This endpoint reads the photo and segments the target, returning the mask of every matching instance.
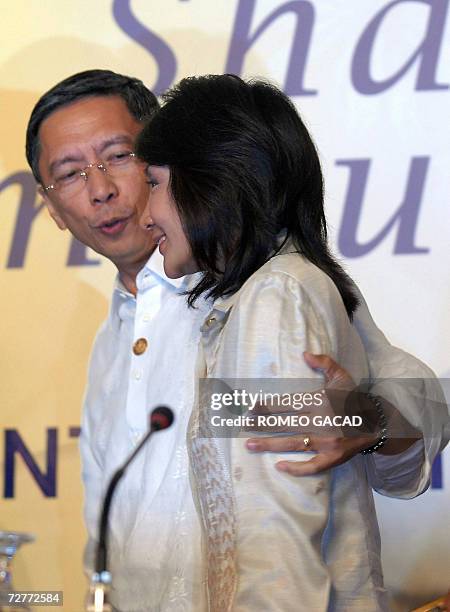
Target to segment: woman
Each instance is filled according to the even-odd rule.
[[[367,361],[359,338],[350,321],[357,304],[350,280],[328,251],[320,163],[311,138],[290,100],[274,87],[258,81],[246,83],[232,74],[185,79],[165,96],[165,104],[141,134],[136,153],[147,162],[151,193],[144,223],[156,226],[166,274],[173,278],[201,271],[200,279],[189,293],[189,302],[194,307],[198,299],[211,299],[212,307],[203,327],[198,362],[198,378],[266,380],[311,378],[311,372],[298,361],[302,350],[333,355],[357,380],[367,376]],[[325,474],[298,479],[273,471],[274,455],[249,455],[240,437],[211,437],[208,416],[200,397],[193,413],[190,450],[194,489],[203,528],[210,610],[218,611],[363,610],[367,612],[386,609],[380,566],[378,527],[363,460],[360,456]]]

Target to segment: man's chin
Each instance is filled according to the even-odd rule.
[[[130,267],[136,268],[135,267],[142,268],[156,249],[156,244],[152,243],[145,249],[143,249],[139,252],[121,251],[119,248],[115,249],[93,249],[100,255],[111,261],[119,269]]]

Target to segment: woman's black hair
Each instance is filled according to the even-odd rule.
[[[358,303],[352,289],[352,282],[328,250],[326,222],[323,206],[323,179],[317,151],[305,126],[289,98],[273,85],[257,80],[246,82],[234,75],[210,75],[184,79],[163,96],[163,106],[155,114],[138,138],[137,153],[148,165],[170,166],[170,188],[194,258],[205,275],[189,294],[190,305],[204,292],[213,298],[233,293],[280,248],[279,235],[285,230],[299,253],[323,270],[336,284],[350,318]]]

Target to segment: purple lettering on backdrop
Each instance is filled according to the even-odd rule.
[[[135,41],[147,50],[156,61],[158,72],[158,76],[156,81],[152,88],[154,93],[158,95],[171,86],[175,78],[177,68],[176,57],[170,48],[161,38],[145,27],[135,18],[131,11],[130,4],[130,0],[114,0],[113,5],[113,16],[120,27]]]
[[[438,454],[433,462],[432,469],[431,488],[436,489],[443,489],[443,478],[442,459],[442,455]]]
[[[36,204],[37,190],[35,180],[32,174],[28,172],[18,172],[10,176],[0,183],[0,193],[4,190],[11,186],[19,185],[21,189],[19,200],[19,206],[10,250],[7,264],[7,268],[22,268],[24,264],[33,222],[44,207],[44,203]],[[76,238],[72,237],[67,266],[81,266],[96,265],[100,264],[100,260],[89,260],[86,255],[86,246],[79,242]]]
[[[71,244],[70,248],[67,262],[67,266],[91,266],[100,265],[101,260],[97,259],[93,260],[87,258],[87,246],[82,243],[72,236],[71,240]]]
[[[47,467],[46,472],[42,472],[24,443],[16,429],[9,429],[5,430],[5,471],[4,494],[4,498],[13,498],[15,490],[15,453],[19,454],[22,458],[42,492],[47,497],[56,497],[56,491],[57,446],[57,428],[47,428],[47,446],[46,459]]]
[[[396,0],[383,8],[371,21],[362,34],[357,44],[353,58],[351,72],[352,83],[357,91],[362,94],[369,95],[379,94],[393,85],[402,78],[415,62],[420,62],[415,90],[441,90],[450,88],[449,84],[440,84],[436,82],[436,72],[446,19],[449,0]],[[375,40],[384,17],[392,8],[405,2],[409,4],[413,2],[427,5],[430,11],[427,30],[422,42],[401,69],[389,78],[382,81],[375,81],[370,75],[370,60]]]
[[[404,200],[381,231],[371,240],[365,243],[357,242],[357,232],[362,212],[363,201],[369,173],[370,159],[337,160],[336,165],[341,166],[348,166],[350,170],[350,177],[338,242],[339,249],[344,256],[351,258],[361,257],[376,248],[397,223],[398,227],[397,239],[395,243],[394,254],[412,254],[427,253],[431,249],[424,247],[417,247],[414,243],[423,190],[429,162],[429,157],[414,157],[412,160]]]
[[[36,183],[31,173],[27,172],[18,172],[10,176],[0,183],[0,193],[4,190],[11,186],[16,185],[20,186],[21,190],[19,202],[19,207],[10,251],[8,259],[7,268],[19,268],[23,267],[30,234],[32,224],[34,220],[43,208],[44,204],[36,205]]]
[[[262,33],[277,19],[282,15],[292,12],[296,17],[296,26],[284,87],[285,94],[292,96],[298,96],[317,95],[317,90],[303,88],[303,83],[306,64],[314,21],[314,8],[311,3],[303,0],[298,0],[287,2],[279,7],[268,16],[255,31],[253,35],[249,34],[253,14],[255,6],[255,0],[240,0],[237,11],[225,69],[227,73],[241,74],[246,53]]]

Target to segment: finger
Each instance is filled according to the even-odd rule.
[[[324,374],[327,384],[335,384],[343,381],[353,383],[352,379],[348,372],[330,357],[327,355],[320,354],[316,355],[306,351],[303,353],[305,361],[311,368],[320,370]]]
[[[304,350],[303,354],[305,362],[312,368],[321,370],[327,377],[332,374],[337,365],[335,361],[331,359],[328,355],[322,354],[314,354]]]
[[[319,474],[334,467],[339,464],[334,455],[322,453],[319,453],[307,461],[302,461],[298,462],[292,461],[283,461],[275,463],[275,468],[280,471],[296,477]]]
[[[248,450],[255,452],[288,452],[309,451],[314,450],[314,442],[312,438],[306,434],[299,436],[297,435],[271,437],[252,438],[246,441],[246,446]],[[308,444],[305,444],[305,440],[308,440]]]
[[[295,418],[298,417],[298,413],[286,413],[282,415],[267,414],[269,415],[257,415],[256,418],[250,419],[246,421],[243,430],[249,432],[263,432],[267,434],[288,433],[302,435],[306,430],[306,426],[302,427]]]
[[[248,416],[261,416],[281,414],[281,415],[288,414],[299,414],[300,410],[299,408],[295,408],[294,401],[292,398],[292,404],[286,405],[280,405],[273,403],[268,404],[260,403],[256,403],[252,410],[247,412]],[[306,414],[307,415],[311,414],[311,411],[302,406],[301,411],[301,415]]]
[[[252,432],[260,432],[264,433],[268,435],[283,434],[298,434],[302,432],[302,428],[296,424],[292,425],[286,424],[278,424],[276,423],[272,424],[260,423],[256,420],[255,422],[246,424],[242,431],[251,433]]]

